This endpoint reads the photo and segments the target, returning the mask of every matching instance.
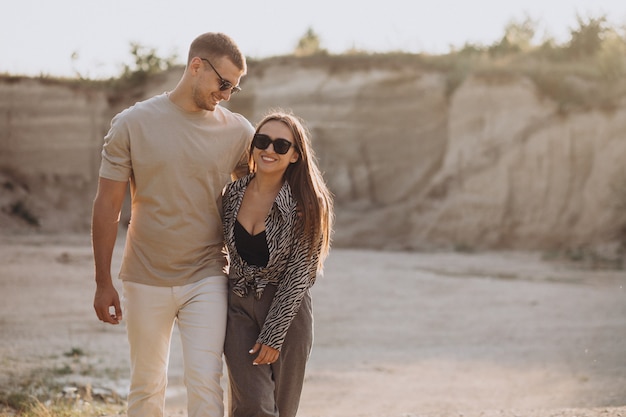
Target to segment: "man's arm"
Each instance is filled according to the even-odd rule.
[[[127,182],[122,182],[101,178],[99,180],[97,193],[94,200],[92,216],[92,243],[95,265],[95,272],[96,290],[94,300],[94,308],[99,320],[113,324],[118,324],[122,317],[119,295],[113,284],[111,276],[111,266],[112,256],[116,240],[120,214],[127,187]],[[114,307],[114,314],[109,311],[110,307]]]
[[[236,166],[234,170],[231,174],[231,180],[235,181],[236,180],[245,176],[250,172],[248,161],[248,155],[246,151],[241,157]]]

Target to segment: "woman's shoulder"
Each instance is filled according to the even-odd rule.
[[[227,192],[236,192],[244,190],[250,182],[254,175],[254,174],[250,173],[227,184],[226,189]]]

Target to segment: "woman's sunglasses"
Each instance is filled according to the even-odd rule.
[[[261,150],[264,150],[268,148],[271,143],[275,152],[282,155],[286,154],[289,150],[293,143],[283,138],[278,138],[273,140],[267,135],[258,133],[254,135],[252,142],[253,146]]]

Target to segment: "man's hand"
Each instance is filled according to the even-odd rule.
[[[253,365],[262,365],[266,364],[269,365],[277,360],[279,356],[280,352],[273,348],[263,344],[256,343],[252,349],[249,352],[251,355],[259,352],[258,356],[253,360]]]
[[[99,286],[97,287],[94,299],[94,308],[97,315],[98,319],[106,323],[115,324],[119,324],[122,319],[122,312],[118,293],[114,286],[112,284],[104,286]],[[113,307],[114,312],[111,311],[111,307]]]

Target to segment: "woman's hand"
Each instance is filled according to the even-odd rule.
[[[252,349],[248,352],[252,355],[258,352],[259,353],[253,362],[253,365],[269,365],[277,360],[279,356],[280,352],[272,347],[262,344],[256,343]]]

